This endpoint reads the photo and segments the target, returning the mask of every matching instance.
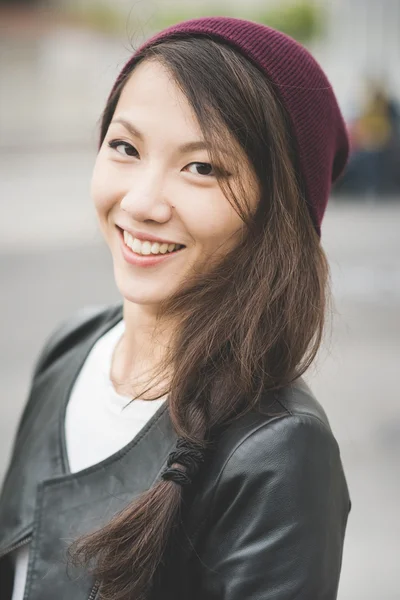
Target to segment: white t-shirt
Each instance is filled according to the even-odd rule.
[[[132,398],[117,393],[110,379],[110,371],[113,352],[125,329],[125,321],[121,320],[96,342],[88,356],[74,384],[66,410],[65,429],[67,452],[71,472],[76,472],[100,462],[125,446],[132,440],[165,401],[166,397],[151,401],[136,400],[127,406]],[[15,570],[14,586],[12,600],[23,600],[27,571],[30,545],[26,544],[14,552]]]

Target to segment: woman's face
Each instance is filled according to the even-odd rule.
[[[193,268],[205,270],[211,263],[224,255],[237,244],[244,225],[220,188],[214,173],[201,131],[189,103],[162,65],[153,60],[143,62],[138,65],[125,85],[96,161],[92,179],[91,194],[96,208],[101,229],[112,253],[116,283],[124,299],[133,303],[155,305],[176,291]],[[226,165],[235,166],[235,158],[227,156]],[[236,174],[231,177],[231,182],[235,188]],[[254,193],[251,201],[255,204],[257,200]]]

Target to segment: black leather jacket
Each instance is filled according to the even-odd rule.
[[[186,494],[180,534],[169,549],[163,569],[158,573],[152,600],[334,600],[337,596],[343,544],[350,503],[338,447],[324,412],[303,382],[299,381],[296,385],[266,396],[261,411],[249,413],[231,424],[221,432],[212,456]],[[28,402],[20,422],[0,501],[0,556],[1,600],[11,599],[13,571],[9,557],[12,549],[31,541],[30,559],[24,600],[86,600],[95,598],[92,578],[85,572],[65,566],[65,552],[71,539],[105,524],[116,513],[157,480],[176,441],[166,403],[161,407],[144,428],[128,445],[102,462],[77,473],[69,473],[64,430],[65,409],[73,383],[95,341],[122,318],[122,305],[82,310],[56,330],[47,342],[36,366]]]

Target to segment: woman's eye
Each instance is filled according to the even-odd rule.
[[[198,171],[193,173],[196,174],[206,176],[215,176],[215,173],[211,164],[207,163],[194,162],[187,166],[189,167],[193,167]]]
[[[137,150],[130,144],[121,140],[113,140],[107,143],[110,148],[117,150],[116,151],[123,156],[136,156],[137,154]]]

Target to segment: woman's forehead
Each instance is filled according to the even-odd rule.
[[[130,107],[148,111],[153,110],[161,114],[174,114],[174,116],[187,120],[191,127],[198,128],[194,113],[187,99],[175,81],[172,75],[159,61],[153,59],[140,62],[130,75],[123,88],[117,105],[117,109],[129,110]]]

